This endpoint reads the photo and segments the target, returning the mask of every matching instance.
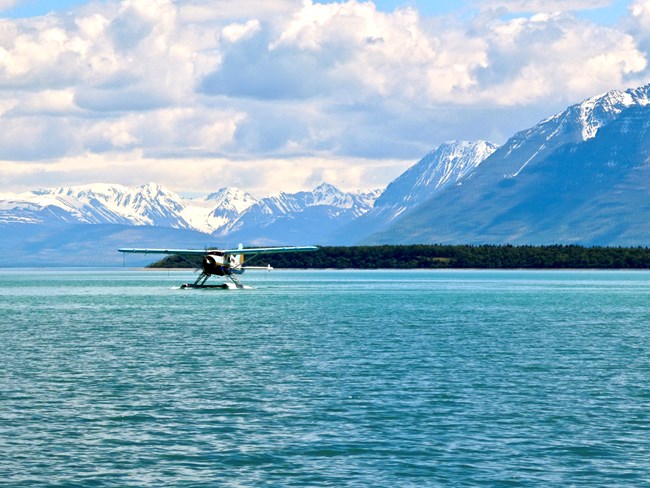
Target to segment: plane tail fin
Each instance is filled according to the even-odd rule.
[[[240,269],[243,269],[244,261],[245,256],[242,254],[237,254],[235,257],[236,266]],[[239,242],[238,249],[243,249],[243,244]]]

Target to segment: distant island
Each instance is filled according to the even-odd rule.
[[[650,269],[650,247],[586,247],[574,245],[523,246],[501,245],[381,245],[377,246],[326,246],[313,253],[296,253],[258,256],[249,262],[255,265],[270,265],[275,268],[350,269],[466,269],[470,268],[489,269]],[[191,261],[175,256],[170,256],[147,266],[151,268],[177,268],[200,267],[201,258]]]

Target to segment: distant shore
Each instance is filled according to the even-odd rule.
[[[520,246],[504,245],[437,245],[394,245],[345,247],[339,246],[323,246],[317,252],[305,253],[267,254],[248,260],[253,265],[268,265],[277,269],[545,269],[650,269],[650,247],[585,247],[577,245]],[[146,267],[150,269],[188,269],[186,257],[169,256]],[[200,268],[201,257],[195,259],[196,268]]]

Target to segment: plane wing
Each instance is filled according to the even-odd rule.
[[[190,249],[157,249],[135,248],[120,248],[117,252],[128,253],[155,254],[165,254],[188,255],[200,255],[202,256],[207,254],[212,250],[206,249],[202,250]]]
[[[220,252],[226,255],[241,255],[264,254],[291,252],[305,252],[318,250],[318,246],[291,246],[287,247],[276,247],[254,248],[221,250],[217,249],[157,249],[135,248],[120,248],[117,252],[128,253],[153,254],[184,255],[188,256],[193,255],[205,256],[211,252]]]
[[[317,246],[290,246],[288,247],[276,247],[256,248],[236,249],[222,250],[223,253],[227,255],[243,255],[262,254],[266,254],[290,252],[306,252],[319,250]]]

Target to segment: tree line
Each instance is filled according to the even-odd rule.
[[[393,269],[437,268],[528,269],[650,269],[650,247],[585,247],[577,245],[520,246],[506,245],[381,245],[379,246],[324,246],[313,252],[260,255],[246,262],[252,265],[270,265],[276,268],[309,268],[322,269],[329,268],[342,269],[349,268],[372,269],[384,268]],[[201,257],[183,258],[177,256],[171,256],[151,264],[151,268],[200,267]]]

